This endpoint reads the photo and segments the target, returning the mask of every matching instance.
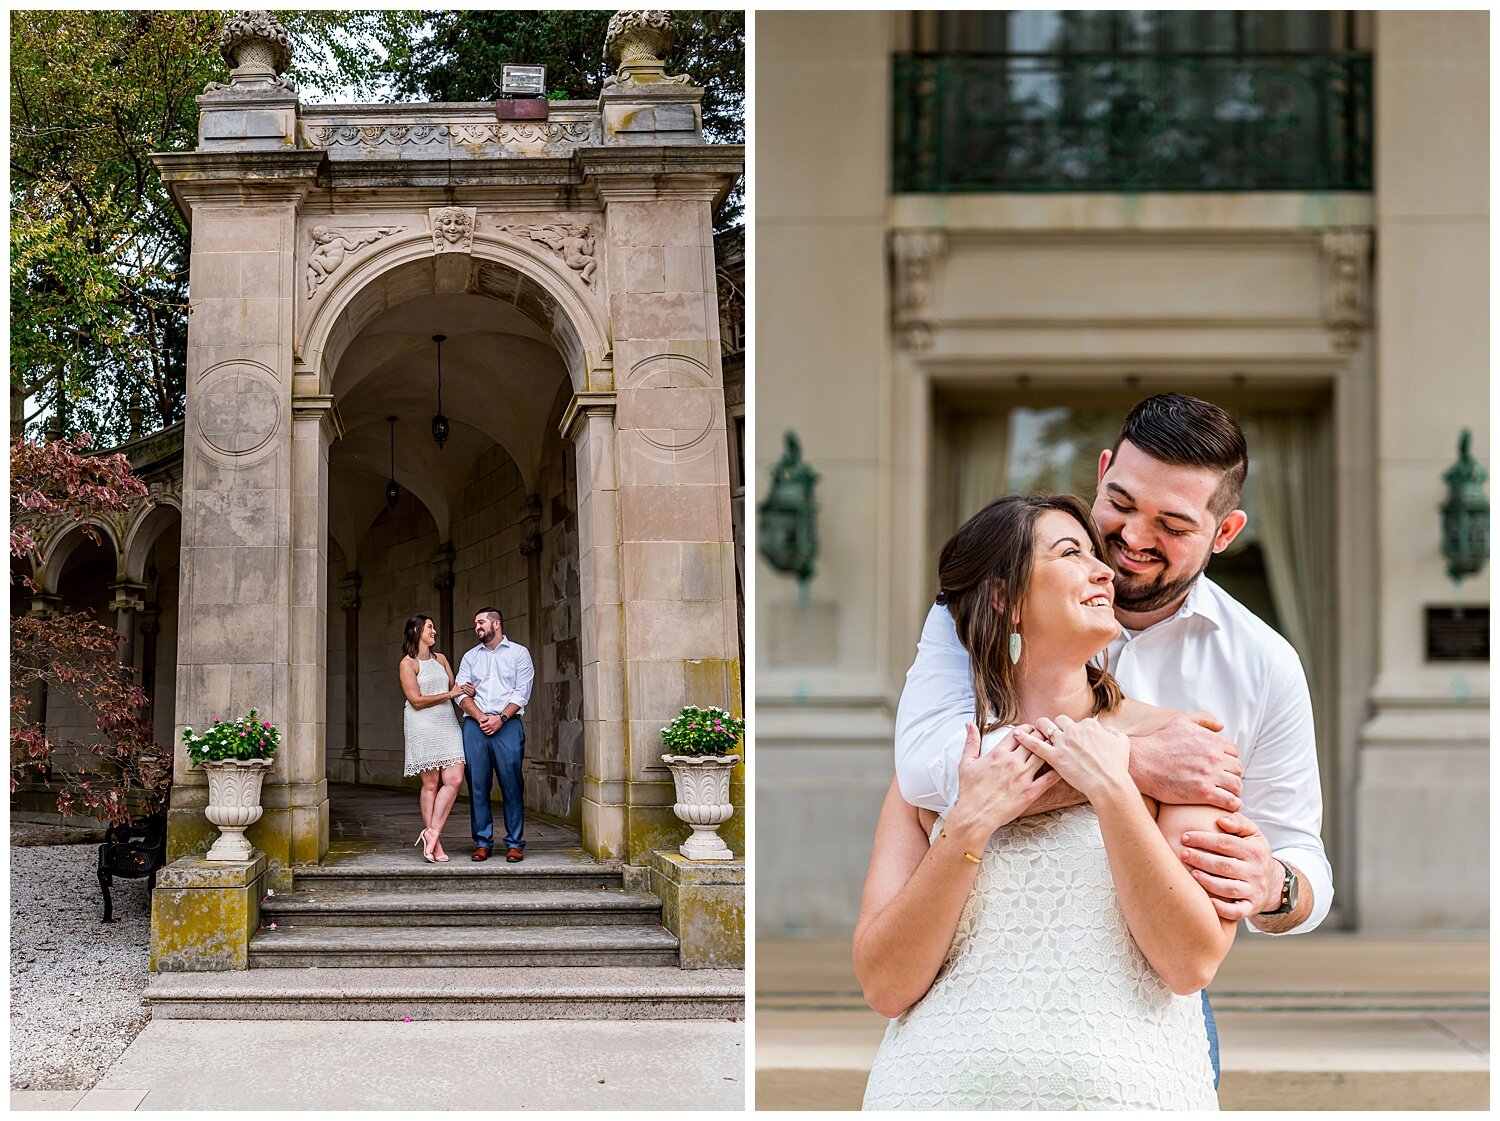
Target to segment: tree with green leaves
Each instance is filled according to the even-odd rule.
[[[583,100],[596,98],[614,66],[604,58],[605,37],[612,12],[593,10],[514,11],[510,10],[424,11],[427,34],[419,38],[385,42],[388,54],[384,69],[398,97],[435,101],[486,101],[498,97],[502,66],[508,64],[545,65],[551,95]],[[745,54],[745,13],[741,10],[673,11],[676,44],[664,60],[670,73],[686,73],[694,84],[703,87],[702,119],[705,137],[713,143],[744,142]],[[737,190],[716,215],[716,230],[735,226],[743,211],[743,194]]]

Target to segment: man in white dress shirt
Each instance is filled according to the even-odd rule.
[[[497,608],[485,607],[475,614],[474,628],[481,643],[463,655],[455,682],[474,685],[474,694],[460,699],[460,706],[467,718],[463,723],[463,739],[471,805],[471,828],[475,847],[470,859],[477,861],[487,860],[492,849],[494,825],[490,801],[492,774],[498,777],[502,795],[507,862],[520,862],[524,856],[524,790],[522,772],[525,737],[520,717],[528,703],[534,677],[534,667],[528,651],[504,636],[502,615]]]
[[[1246,919],[1256,931],[1280,934],[1311,930],[1327,915],[1332,897],[1331,872],[1320,837],[1322,807],[1310,698],[1300,661],[1287,641],[1202,574],[1213,554],[1224,550],[1245,526],[1246,514],[1237,507],[1247,469],[1244,437],[1230,416],[1207,401],[1166,393],[1139,403],[1128,417],[1114,448],[1101,452],[1093,514],[1114,570],[1115,610],[1123,632],[1107,649],[1108,666],[1127,696],[1184,713],[1153,736],[1132,738],[1131,772],[1142,792],[1169,803],[1215,805],[1227,811],[1219,833],[1185,833],[1185,862],[1225,918]],[[932,607],[897,710],[896,776],[905,801],[943,813],[956,801],[965,722],[975,719],[970,663],[946,608]],[[1082,797],[1060,782],[1030,807],[1033,813],[1083,801]]]

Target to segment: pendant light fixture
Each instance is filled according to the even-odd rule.
[[[450,432],[449,420],[443,415],[441,398],[442,389],[441,346],[447,336],[439,334],[431,337],[437,346],[437,412],[431,420],[431,432],[438,449],[442,450]]]
[[[387,419],[390,424],[390,476],[385,491],[387,506],[393,511],[400,498],[400,488],[394,478],[394,425],[398,418],[394,416],[388,416]]]

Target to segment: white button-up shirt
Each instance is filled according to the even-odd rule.
[[[1313,912],[1294,932],[1312,931],[1328,913],[1333,892],[1331,870],[1321,839],[1322,802],[1311,703],[1302,666],[1293,648],[1281,635],[1205,577],[1198,578],[1177,614],[1141,632],[1125,632],[1107,647],[1108,665],[1127,697],[1181,712],[1207,711],[1225,723],[1223,735],[1237,744],[1243,769],[1243,812],[1265,835],[1274,855],[1302,871],[1314,895]],[[956,801],[965,723],[975,717],[970,658],[959,642],[950,612],[935,605],[928,615],[897,711],[896,772],[902,795],[911,804],[946,813]]]
[[[517,715],[523,712],[531,693],[534,677],[534,666],[528,650],[502,636],[501,640],[492,650],[478,644],[463,656],[455,679],[457,684],[474,683],[476,690],[473,700],[482,713],[499,714],[507,704],[514,703],[518,706]]]

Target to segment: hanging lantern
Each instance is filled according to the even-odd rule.
[[[785,451],[780,461],[773,467],[769,492],[758,508],[758,551],[773,568],[795,576],[804,588],[814,575],[819,546],[816,521],[817,509],[813,492],[820,475],[803,461],[799,439],[790,429],[785,435]]]
[[[394,425],[398,418],[394,416],[388,416],[387,419],[390,425],[390,475],[385,489],[386,501],[389,509],[394,510],[400,498],[400,488],[394,478]]]
[[[1488,474],[1471,454],[1471,431],[1465,427],[1460,436],[1457,461],[1442,475],[1448,486],[1447,500],[1442,506],[1442,551],[1447,563],[1448,574],[1455,583],[1482,570],[1489,557],[1489,508],[1484,486]]]
[[[449,420],[443,415],[441,399],[442,391],[441,345],[445,340],[446,336],[440,334],[432,336],[433,340],[437,346],[437,412],[431,420],[431,432],[438,449],[442,450],[450,432]]]

